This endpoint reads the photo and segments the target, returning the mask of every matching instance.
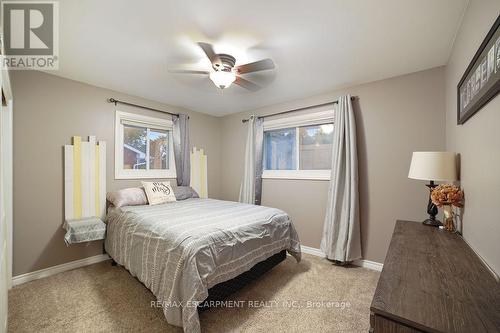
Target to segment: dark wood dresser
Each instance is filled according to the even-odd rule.
[[[454,234],[418,223],[406,221],[397,221],[383,268],[371,306],[370,332],[462,332],[466,333],[487,332],[500,332],[500,284],[472,250],[459,235]]]

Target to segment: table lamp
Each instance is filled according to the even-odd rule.
[[[433,204],[430,196],[432,191],[437,186],[434,181],[453,181],[457,179],[456,160],[456,154],[453,152],[413,152],[408,178],[420,180],[426,180],[430,183],[425,185],[429,188],[429,199],[427,207],[427,213],[429,214],[429,218],[422,222],[425,225],[433,226],[437,227],[443,224],[435,218],[438,212],[437,207]]]

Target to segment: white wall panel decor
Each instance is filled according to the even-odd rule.
[[[105,174],[106,163],[105,159],[106,153],[106,144],[102,141],[96,144],[96,137],[90,136],[88,142],[82,142],[80,137],[76,136],[73,139],[73,145],[66,145],[64,150],[65,154],[65,180],[64,184],[65,188],[65,219],[70,220],[94,217],[98,217],[104,219],[105,215],[106,199],[106,172]]]
[[[199,194],[200,198],[208,198],[207,177],[207,155],[204,154],[204,150],[193,147],[193,149],[190,156],[191,160],[191,180],[190,184],[193,189]]]

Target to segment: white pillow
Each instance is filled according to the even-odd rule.
[[[112,203],[114,207],[130,206],[139,205],[148,205],[148,200],[145,193],[144,189],[139,187],[134,188],[129,188],[123,189],[116,191],[107,193],[107,200]]]
[[[177,201],[172,188],[170,185],[170,182],[142,182],[144,189],[150,205],[155,205],[164,203],[168,202],[172,202]]]

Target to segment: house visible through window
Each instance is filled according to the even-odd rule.
[[[115,178],[119,179],[130,178],[175,178],[175,163],[173,163],[172,124],[171,120],[148,117],[117,111],[116,128],[116,133]]]
[[[168,148],[169,146],[168,131],[151,129],[149,128],[124,125],[124,141],[123,145],[124,149],[124,169],[168,169],[169,163]]]
[[[263,161],[264,167],[263,178],[286,178],[309,179],[330,179],[330,173],[332,157],[333,127],[333,111],[325,111],[315,113],[267,121],[264,122],[264,156]]]

